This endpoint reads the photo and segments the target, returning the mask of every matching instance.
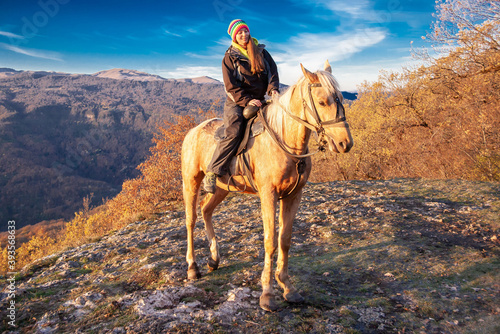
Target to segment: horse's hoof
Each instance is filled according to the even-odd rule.
[[[260,298],[260,306],[263,310],[271,312],[275,312],[278,308],[278,306],[275,301],[274,298],[274,296],[270,295],[261,295]]]
[[[284,294],[284,297],[287,302],[292,303],[302,303],[304,302],[304,298],[296,291],[292,291],[294,292],[289,292],[288,294]]]
[[[210,256],[208,259],[208,264],[207,262],[209,270],[212,271],[217,270],[219,265],[219,261],[213,260]]]
[[[189,267],[187,273],[189,281],[190,280],[195,280],[201,278],[201,274],[198,267],[196,263],[194,263]]]

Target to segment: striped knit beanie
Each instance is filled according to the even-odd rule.
[[[245,28],[249,31],[250,31],[247,25],[243,20],[239,19],[234,19],[229,25],[227,33],[231,36],[233,42],[234,41],[237,34],[240,29]]]

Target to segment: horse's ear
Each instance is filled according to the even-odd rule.
[[[319,82],[319,80],[316,74],[309,71],[301,64],[300,63],[302,71],[304,75],[309,82],[310,83],[315,83]]]
[[[326,71],[332,73],[332,69],[330,64],[328,60],[326,60],[324,66],[324,71]]]

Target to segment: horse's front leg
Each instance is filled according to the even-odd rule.
[[[274,311],[278,308],[275,299],[274,292],[272,286],[272,270],[273,258],[277,245],[277,238],[275,226],[275,215],[277,198],[276,194],[269,192],[270,193],[263,192],[265,195],[261,194],[261,206],[264,231],[264,241],[265,253],[264,266],[261,278],[262,286],[263,290],[260,299],[260,304],[261,308],[267,311]]]
[[[279,223],[280,224],[279,235],[278,255],[276,275],[276,279],[278,283],[284,290],[283,296],[288,302],[295,303],[300,303],[304,301],[303,297],[298,292],[290,281],[288,271],[288,258],[289,250],[291,245],[292,229],[293,222],[298,209],[302,194],[302,190],[296,194],[281,200]]]

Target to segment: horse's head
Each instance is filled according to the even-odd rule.
[[[304,76],[304,80],[301,86],[301,91],[307,122],[315,126],[320,137],[324,134],[324,138],[327,142],[330,150],[337,153],[347,153],[353,145],[353,140],[350,132],[348,123],[346,121],[344,108],[342,104],[343,98],[336,81],[332,74],[332,70],[328,61],[326,61],[324,70],[313,73],[309,71],[301,65]]]

